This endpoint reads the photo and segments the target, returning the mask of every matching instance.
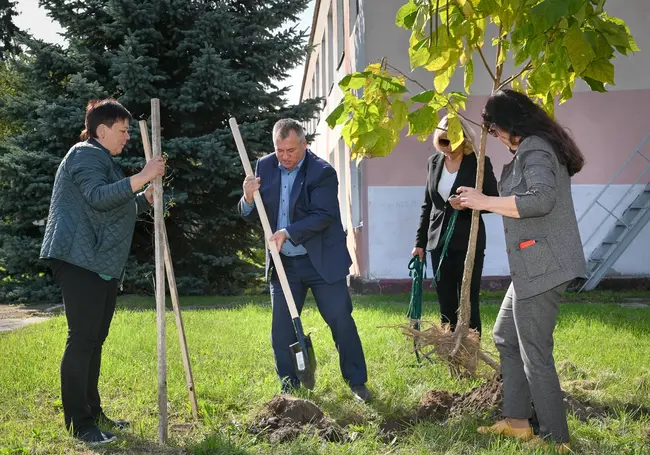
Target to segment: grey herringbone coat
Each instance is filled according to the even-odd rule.
[[[516,195],[516,204],[521,218],[503,217],[506,244],[512,280],[518,298],[523,299],[540,294],[574,278],[586,276],[586,265],[571,193],[571,180],[566,166],[560,164],[551,144],[540,138],[535,136],[524,139],[520,145],[512,162],[504,166],[499,185],[500,196]],[[531,240],[536,242],[530,246],[521,249],[520,243]]]
[[[58,259],[113,278],[120,278],[127,260],[132,240],[137,215],[147,210],[150,206],[143,193],[136,195],[132,191],[130,181],[108,151],[96,141],[92,139],[73,146],[61,162],[56,174],[48,219],[40,255],[44,259]]]

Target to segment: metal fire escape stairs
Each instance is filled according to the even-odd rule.
[[[606,275],[620,257],[650,220],[650,184],[647,179],[642,180],[650,172],[650,158],[641,152],[650,137],[649,133],[633,153],[628,158],[582,214],[578,220],[579,225],[595,207],[605,211],[605,217],[599,226],[614,221],[614,225],[604,237],[600,243],[592,252],[587,261],[587,278],[578,286],[578,292],[593,290]],[[604,200],[610,187],[615,180],[632,161],[637,156],[646,161],[639,169],[643,170],[622,197],[612,207],[607,207]],[[625,210],[619,215],[615,214],[628,198],[629,196],[634,198]],[[589,237],[582,242],[583,249],[599,230],[595,228]],[[650,255],[650,247],[647,254]],[[634,197],[635,192],[639,193]]]

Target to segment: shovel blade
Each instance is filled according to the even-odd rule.
[[[299,320],[294,320],[294,325],[296,329],[297,342],[290,345],[290,349],[295,372],[302,385],[309,390],[313,390],[315,386],[316,357],[310,335],[304,335],[301,324]]]

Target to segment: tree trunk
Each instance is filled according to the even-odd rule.
[[[473,210],[471,224],[467,253],[464,266],[464,271],[461,286],[458,321],[455,331],[455,346],[451,353],[451,357],[455,356],[460,348],[462,340],[469,333],[469,323],[471,314],[470,293],[473,268],[475,263],[476,249],[480,218],[480,210]],[[482,191],[483,187],[485,163],[485,157],[487,138],[487,128],[484,124],[481,130],[480,146],[477,151],[474,143],[474,149],[477,154],[477,170],[475,187],[478,191]],[[498,89],[503,69],[502,65],[496,65],[496,68],[492,93]],[[497,60],[500,53],[500,42],[497,49]]]

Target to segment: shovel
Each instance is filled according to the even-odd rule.
[[[292,320],[298,342],[289,345],[296,375],[305,388],[312,390],[315,386],[316,359],[310,335],[305,335],[302,325],[280,256],[279,252],[275,243],[270,243],[269,248]],[[229,122],[231,130],[237,146],[241,161],[247,176],[254,176],[242,138],[235,118],[230,118]],[[254,196],[255,205],[260,218],[266,240],[273,235],[270,225],[259,191],[255,191]]]

